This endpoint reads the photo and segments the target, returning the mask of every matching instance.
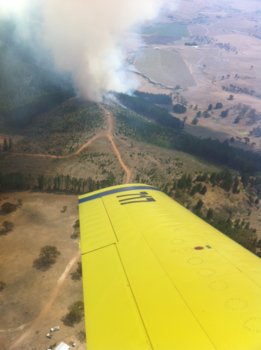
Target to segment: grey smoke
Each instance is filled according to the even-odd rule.
[[[156,17],[162,7],[168,4],[169,0],[40,0],[0,0],[0,13],[7,12],[14,12],[21,22],[22,17],[34,14],[41,22],[38,40],[52,55],[56,68],[60,71],[72,74],[75,85],[79,93],[85,97],[95,100],[101,99],[102,95],[109,91],[126,92],[137,87],[137,82],[129,77],[126,73],[126,60],[128,48],[136,45],[139,39],[130,33],[143,23]],[[18,6],[5,6],[1,4],[9,2]]]

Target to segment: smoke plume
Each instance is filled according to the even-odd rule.
[[[62,72],[66,72],[71,74],[78,92],[85,97],[98,101],[106,91],[125,92],[135,88],[137,83],[126,75],[126,58],[128,48],[137,40],[131,32],[146,21],[155,18],[162,6],[167,4],[168,0],[94,0],[0,0],[0,14],[5,10],[21,13],[34,13],[35,17],[40,20],[38,26],[42,37],[38,39],[52,55],[56,68]],[[1,6],[5,2],[14,4],[7,6]]]

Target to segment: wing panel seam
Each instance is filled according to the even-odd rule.
[[[102,203],[106,214],[110,223],[112,230],[113,230],[116,241],[118,244],[119,240],[118,237],[112,223],[111,219],[109,215],[105,204],[103,198],[101,198]]]
[[[105,204],[103,200],[103,198],[100,198],[104,207],[105,211],[110,222],[111,227],[114,233],[116,240],[117,241],[113,243],[96,249],[91,251],[92,252],[87,252],[84,254],[88,254],[111,246],[115,246],[116,251],[124,274],[129,286],[134,303],[139,316],[143,327],[151,348],[153,350],[154,348],[144,321],[140,310],[133,290],[124,265],[118,248],[117,244],[119,241],[116,233],[109,215]]]
[[[191,308],[183,295],[176,285],[171,277],[168,272],[163,265],[155,252],[150,245],[145,237],[143,235],[143,238],[148,246],[152,253],[155,257],[162,269],[166,274],[171,283],[188,309],[191,313],[193,317],[206,336],[215,349],[218,350],[218,349],[212,340],[203,326]]]
[[[142,316],[142,314],[139,308],[138,303],[133,290],[125,268],[119,251],[117,244],[115,244],[116,249],[121,265],[127,281],[133,298],[135,305],[141,320],[144,330],[149,342],[150,346],[152,350],[154,349],[153,344],[149,335],[149,333],[145,324],[145,322]]]
[[[81,254],[82,256],[92,253],[94,253],[100,250],[111,246],[116,245],[116,243],[110,243],[112,244],[105,245],[98,248],[92,249],[94,250],[87,251]]]

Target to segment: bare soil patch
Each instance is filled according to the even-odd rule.
[[[80,281],[73,281],[70,277],[70,273],[80,258],[78,240],[72,240],[73,225],[78,218],[77,209],[77,197],[73,196],[31,193],[23,193],[1,194],[0,205],[5,201],[16,202],[19,198],[23,204],[16,211],[8,215],[8,219],[14,223],[12,234],[5,236],[1,236],[0,253],[1,259],[0,280],[5,283],[5,287],[0,296],[1,311],[0,316],[0,337],[1,349],[9,349],[12,345],[14,349],[37,349],[46,348],[51,344],[62,340],[69,341],[73,339],[78,343],[77,333],[84,329],[83,321],[74,328],[69,328],[62,325],[61,318],[66,314],[68,306],[73,302],[82,299],[82,287]],[[57,258],[56,263],[48,270],[43,272],[33,268],[33,262],[39,255],[40,249],[48,244],[57,247],[61,254]],[[61,331],[56,333],[53,340],[47,339],[45,335],[51,327],[56,325],[61,325]],[[7,217],[0,217],[1,222]],[[62,210],[66,205],[66,211]]]

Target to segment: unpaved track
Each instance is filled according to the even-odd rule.
[[[18,327],[16,328],[3,329],[0,329],[0,333],[11,333],[21,331],[29,324],[23,324]]]
[[[127,166],[124,162],[122,158],[121,154],[114,141],[113,137],[110,135],[108,135],[108,138],[112,146],[114,153],[116,156],[121,166],[125,173],[125,179],[124,183],[126,184],[130,182],[131,182],[132,174],[131,170]]]
[[[10,152],[10,154],[17,156],[23,156],[39,158],[56,159],[68,159],[78,155],[84,150],[90,146],[94,141],[105,136],[106,136],[106,132],[102,131],[95,135],[89,140],[85,143],[76,151],[67,155],[58,155],[42,154],[26,153]]]
[[[102,106],[102,110],[103,110],[106,117],[107,127],[107,131],[101,131],[95,135],[85,143],[76,151],[67,155],[55,155],[36,153],[36,154],[12,152],[8,153],[11,155],[18,156],[23,156],[36,158],[57,159],[68,159],[77,156],[91,145],[95,141],[101,138],[106,137],[109,141],[112,147],[113,152],[117,158],[119,163],[125,174],[125,178],[124,183],[129,183],[132,178],[132,173],[131,169],[127,166],[122,157],[121,153],[114,140],[113,129],[114,131],[114,126],[112,113]]]
[[[113,151],[118,160],[119,163],[125,173],[125,179],[124,183],[128,183],[130,182],[132,177],[132,173],[131,169],[127,166],[123,159],[121,155],[121,153],[116,144],[114,140],[113,132],[114,128],[114,126],[112,114],[110,111],[104,109],[105,114],[107,118],[108,127],[107,132],[107,137],[112,146]]]
[[[66,267],[64,271],[57,281],[56,285],[51,294],[49,300],[39,314],[37,318],[33,321],[28,329],[12,344],[11,345],[9,349],[11,350],[15,349],[19,349],[20,344],[32,334],[35,330],[37,326],[40,322],[43,319],[47,316],[52,306],[56,300],[61,289],[62,288],[65,281],[76,262],[80,257],[80,252],[77,252],[77,253],[69,262]]]
[[[106,116],[107,126],[107,131],[102,131],[93,136],[89,141],[84,144],[76,151],[68,155],[62,156],[43,154],[12,153],[13,155],[34,157],[54,159],[67,159],[72,157],[77,156],[84,150],[90,146],[94,141],[100,138],[105,137],[108,139],[112,147],[113,152],[117,158],[119,163],[125,174],[124,183],[129,183],[132,177],[132,173],[131,169],[127,166],[122,157],[121,153],[114,140],[113,129],[114,131],[114,126],[112,113],[103,107],[102,108]],[[51,294],[49,300],[39,314],[35,320],[31,323],[29,328],[17,339],[12,343],[9,349],[12,350],[19,349],[19,346],[34,332],[36,328],[43,319],[47,316],[49,311],[56,300],[67,276],[68,276],[73,267],[80,256],[80,252],[78,252],[70,261],[67,265],[63,273],[59,278],[56,285]],[[11,332],[20,331],[24,329],[27,325],[23,325],[15,329],[1,330],[1,332]]]

